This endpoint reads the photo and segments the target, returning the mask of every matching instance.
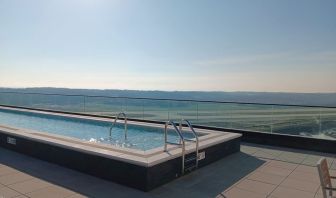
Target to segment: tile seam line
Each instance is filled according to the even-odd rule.
[[[53,185],[54,184],[50,184],[50,185],[40,188],[38,188],[32,191],[24,193],[22,193],[16,190],[9,186],[5,186],[13,190],[18,192],[23,195],[28,196],[27,194],[37,191],[42,189],[47,188]],[[22,182],[17,182],[20,183],[24,183]],[[42,181],[46,182],[43,180],[42,180]]]
[[[0,177],[7,176],[15,174],[17,174],[16,170],[17,171],[18,170],[14,169],[15,171],[7,173],[0,175]],[[0,168],[0,170],[1,170],[1,169]]]
[[[77,194],[81,194],[79,193],[78,193],[71,191],[71,194],[68,195],[63,197],[63,198],[67,198]],[[30,192],[25,194],[24,195],[28,197],[32,197],[31,196],[27,195],[34,192],[38,192],[36,191],[41,190],[45,188],[40,188],[42,189],[39,189],[35,191]],[[59,187],[64,188],[64,189],[69,190],[71,189],[68,189],[61,186],[56,186]],[[46,188],[53,187],[51,186],[46,186],[48,187],[44,187]]]
[[[255,151],[250,153],[249,155],[253,156],[257,151],[260,151],[257,149]],[[256,148],[256,147],[249,146],[241,145],[242,146],[249,148]],[[241,152],[243,152],[242,150]]]
[[[26,196],[26,195],[18,191],[7,186],[4,186],[2,187],[7,188],[14,191],[15,193],[16,191],[19,195],[18,196],[14,196],[14,197],[23,196],[21,195],[25,196]],[[0,186],[0,188],[1,188],[1,187]]]
[[[241,190],[253,193],[263,196],[267,195],[266,196],[267,198],[268,194],[267,193],[263,193],[252,191],[247,189],[241,188],[237,186],[234,187],[237,188]]]
[[[24,182],[35,179],[36,178],[31,178],[27,179],[24,180],[20,181],[19,181],[9,184],[3,184],[4,186],[9,187],[11,185],[17,184],[23,182]]]
[[[253,174],[254,171],[247,174],[247,175],[242,178],[226,189],[221,192],[221,193],[226,192],[227,192],[235,187],[239,188],[236,186],[241,183],[243,180],[248,179],[249,176]],[[263,166],[264,166],[270,162],[268,161],[267,161],[259,167],[258,168],[262,167]],[[241,189],[240,187],[239,189]]]
[[[243,181],[243,180],[248,178],[248,176],[249,176],[254,172],[250,172],[252,173],[249,173],[245,176],[236,182],[226,189],[225,189],[220,193],[226,192],[230,190]],[[270,162],[268,161],[267,161],[259,167],[258,168],[262,167],[263,166],[268,163]],[[257,158],[259,157],[254,156],[251,154],[246,154],[251,156]],[[256,148],[258,147],[254,147],[252,148]],[[245,152],[239,151],[243,153]],[[259,147],[258,149],[260,149]]]
[[[284,178],[273,190],[272,192],[270,192],[269,196],[271,196],[273,192],[277,189],[279,188],[279,187],[289,176],[290,175],[295,171],[300,164],[296,164],[296,167],[291,171],[289,175]]]
[[[319,188],[318,187],[317,191],[314,192],[309,191],[296,188],[288,186],[281,186],[283,187],[287,187],[288,188],[297,190],[310,193],[314,193],[315,194],[317,192],[318,192]],[[301,180],[294,179],[293,180],[299,181]],[[314,184],[316,183],[306,182],[309,183]]]
[[[267,159],[272,159],[273,160],[278,158],[283,152],[284,151],[278,151],[281,153],[277,154],[273,155],[275,154],[271,154],[266,151],[263,151],[262,149],[260,150],[259,151],[267,155],[271,155],[273,157],[271,158],[263,157]],[[256,157],[258,157],[257,155]]]
[[[263,157],[259,157],[257,158],[263,159],[277,161],[288,163],[297,165],[301,165],[301,164],[293,162],[289,162],[284,160],[276,159],[272,159]]]

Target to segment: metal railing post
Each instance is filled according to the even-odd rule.
[[[197,113],[196,111],[197,122],[199,122],[199,107],[197,102],[196,101],[196,105]]]
[[[320,108],[319,113],[319,134],[323,133],[322,132],[322,111]]]
[[[271,116],[271,124],[270,128],[271,128],[270,132],[273,133],[273,129],[274,125],[273,127],[274,117],[274,105],[272,105]]]
[[[83,111],[85,114],[86,110],[86,96],[83,96]]]
[[[164,148],[165,153],[167,150],[167,132],[168,128],[167,130],[168,126],[168,121],[166,124],[165,122],[164,135],[164,141],[165,139]]]
[[[144,106],[144,100],[142,100],[142,117],[143,121],[145,118],[144,113],[145,115]]]

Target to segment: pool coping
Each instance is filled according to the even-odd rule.
[[[78,151],[90,154],[98,155],[103,157],[117,160],[145,167],[151,167],[166,161],[180,157],[182,155],[180,146],[168,145],[168,151],[164,152],[162,147],[160,147],[144,151],[128,148],[122,148],[111,145],[94,143],[74,138],[31,130],[4,125],[0,125],[0,130],[10,136],[12,135],[58,146],[64,148],[69,148]],[[199,148],[204,149],[220,143],[226,142],[236,138],[240,138],[241,134],[226,132],[195,128],[196,132],[204,133],[208,134],[199,137]],[[113,122],[114,118],[102,118],[94,116],[88,116],[60,113],[21,109],[10,107],[0,107],[1,109],[35,113],[73,118],[109,122]],[[163,124],[148,123],[129,121],[128,123],[137,125],[162,128]],[[186,143],[186,154],[188,154],[195,151],[195,145],[191,143]]]

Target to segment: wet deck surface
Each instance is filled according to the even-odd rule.
[[[227,197],[232,198],[239,197],[277,197],[296,198],[303,197],[307,198],[312,197],[322,197],[319,187],[319,181],[316,167],[316,163],[321,156],[327,157],[332,175],[336,175],[336,164],[335,155],[276,147],[250,144],[242,144],[240,152],[227,157],[219,161],[149,192],[143,192],[94,177],[53,164],[49,163],[1,148],[0,149],[0,197],[95,197],[137,197],[141,198],[172,197],[191,197],[195,198],[218,197]]]

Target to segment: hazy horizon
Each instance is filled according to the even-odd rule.
[[[335,92],[293,92],[273,91],[224,91],[208,90],[204,91],[200,90],[169,90],[149,89],[116,89],[110,88],[112,89],[94,88],[80,88],[60,87],[1,87],[0,85],[0,89],[28,89],[26,90],[33,89],[55,89],[55,90],[59,89],[78,90],[88,90],[107,91],[115,91],[113,90],[120,91],[131,91],[158,92],[208,92],[237,93],[277,93],[282,94],[280,93],[289,94],[336,94],[336,90]]]
[[[56,0],[44,1],[40,0],[24,1],[14,0],[10,1],[0,0],[0,75],[0,87],[59,87],[87,89],[152,90],[173,91],[212,91],[235,92],[273,92],[296,93],[336,93],[336,19],[336,1],[330,0],[316,1],[312,0],[254,1],[241,0],[237,1],[180,1],[146,0],[140,1],[118,0]]]

